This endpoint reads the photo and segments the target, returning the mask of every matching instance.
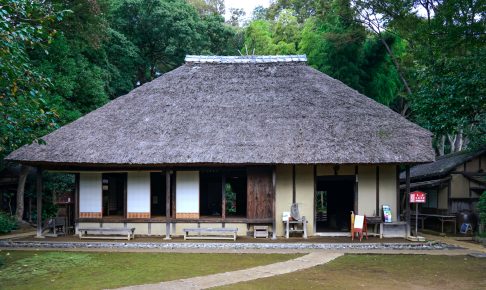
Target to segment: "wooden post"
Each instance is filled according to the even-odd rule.
[[[410,235],[411,212],[410,201],[410,165],[406,165],[406,188],[405,192],[406,204],[406,213],[407,231],[407,236]]]
[[[224,172],[222,175],[222,220],[224,221],[226,218],[226,196],[225,192],[226,192],[225,188],[226,180],[226,176]]]
[[[39,166],[37,169],[36,176],[36,183],[37,213],[37,233],[36,237],[39,238],[43,238],[42,233],[42,181],[42,170]]]
[[[165,240],[169,240],[171,239],[170,230],[170,220],[171,214],[170,210],[171,194],[171,184],[170,171],[166,170],[165,172],[166,184],[166,229],[166,235]]]
[[[272,182],[273,200],[273,212],[272,231],[272,239],[276,239],[276,217],[277,213],[276,210],[276,166],[273,166],[272,171]]]
[[[400,180],[400,169],[399,165],[396,165],[396,204],[396,219],[399,223],[400,219]]]
[[[380,169],[378,164],[376,167],[376,197],[375,212],[375,216],[380,216],[380,204],[379,206],[380,200],[380,193],[379,189],[380,177]]]
[[[75,195],[74,199],[75,207],[75,216],[74,227],[75,225],[74,233],[76,234],[78,233],[79,221],[79,204],[80,180],[80,173],[76,173],[75,176]]]
[[[359,199],[358,187],[359,177],[358,172],[358,167],[359,166],[355,165],[355,176],[354,193],[354,213],[357,214],[358,214],[358,205]]]
[[[313,189],[314,197],[313,201],[314,200],[313,212],[314,218],[313,229],[314,235],[316,231],[316,215],[317,197],[317,167],[315,164],[313,167],[313,173],[314,191]],[[323,204],[322,193],[321,191],[321,193],[321,208]]]

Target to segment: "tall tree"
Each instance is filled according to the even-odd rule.
[[[159,74],[171,69],[176,66],[182,63],[186,54],[193,53],[200,51],[202,42],[201,27],[200,17],[194,7],[190,5],[184,0],[124,0],[119,3],[115,3],[110,17],[113,28],[126,36],[128,40],[135,44],[139,50],[142,62],[138,68],[138,80],[143,83],[154,78]]]

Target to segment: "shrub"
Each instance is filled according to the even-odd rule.
[[[17,228],[17,222],[15,218],[15,217],[9,215],[9,214],[0,211],[0,234],[4,233],[8,233],[12,230]]]
[[[481,224],[486,225],[486,190],[481,196],[478,204],[478,208],[480,221]]]

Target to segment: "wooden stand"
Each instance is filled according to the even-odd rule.
[[[254,226],[254,238],[268,238],[268,226]]]

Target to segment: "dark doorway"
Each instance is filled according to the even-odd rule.
[[[345,232],[350,230],[350,212],[354,210],[355,186],[355,176],[319,176],[317,179],[315,203],[316,211],[316,232]]]
[[[221,217],[222,213],[222,172],[215,170],[210,170],[206,171],[200,171],[200,216],[216,216]]]
[[[127,177],[127,173],[103,173],[102,176],[102,192],[103,216],[116,216],[123,217],[125,212],[125,200]]]
[[[247,177],[246,170],[233,170],[225,172],[225,187],[226,209],[226,216],[235,217],[246,217],[247,197]]]
[[[165,172],[152,172],[150,176],[151,188],[151,217],[163,216],[167,215],[166,214],[166,177]]]

